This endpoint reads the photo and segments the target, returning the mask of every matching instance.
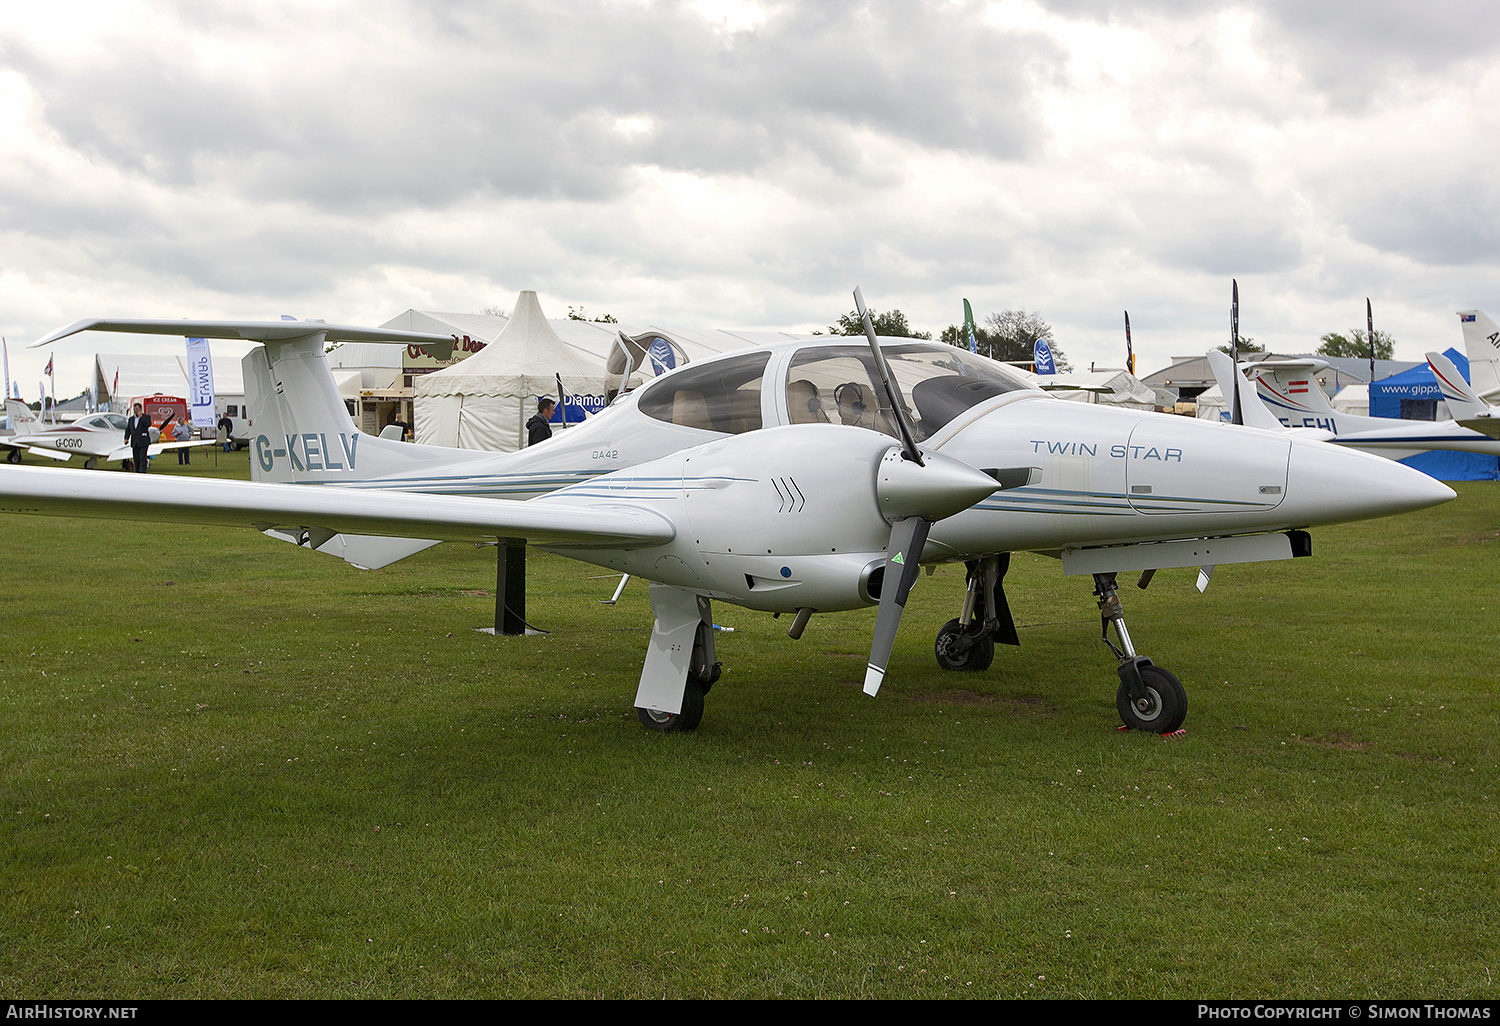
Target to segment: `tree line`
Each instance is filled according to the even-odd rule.
[[[1071,366],[1052,337],[1052,327],[1038,314],[1021,310],[1006,310],[988,315],[975,328],[976,349],[979,354],[1003,362],[1030,362],[1033,357],[1035,340],[1046,339],[1059,372],[1070,370]],[[884,312],[870,311],[873,327],[879,336],[933,339],[932,332],[921,332],[912,327],[903,311],[896,309]],[[849,311],[826,329],[829,335],[864,336],[863,324],[856,311]],[[945,327],[938,336],[939,341],[966,349],[968,342],[963,325],[956,324]]]

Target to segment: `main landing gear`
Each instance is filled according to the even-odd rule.
[[[1120,682],[1116,698],[1117,709],[1126,727],[1165,735],[1181,728],[1188,708],[1185,690],[1177,677],[1135,652],[1126,627],[1114,573],[1093,574],[1100,613],[1103,639],[1117,658]],[[978,672],[990,667],[996,643],[1020,646],[1020,642],[1003,588],[1003,579],[1010,565],[1009,553],[968,562],[968,587],[961,616],[945,624],[938,632],[934,647],[936,660],[943,670]],[[1113,623],[1119,644],[1110,641],[1109,629]]]
[[[936,637],[934,651],[939,666],[946,670],[978,672],[988,669],[992,662],[996,643],[1019,646],[1019,640],[1003,589],[1003,578],[1009,567],[1010,553],[967,562],[968,587],[961,616],[945,624]]]
[[[1093,574],[1101,619],[1102,639],[1119,661],[1117,671],[1121,682],[1117,691],[1116,707],[1125,725],[1131,728],[1161,734],[1172,733],[1180,728],[1187,712],[1186,690],[1174,675],[1152,663],[1150,659],[1136,654],[1124,622],[1123,609],[1119,599],[1115,573]],[[1114,624],[1119,646],[1109,640],[1109,626]]]
[[[653,583],[649,590],[655,621],[635,704],[639,720],[648,729],[660,732],[692,731],[699,726],[704,712],[704,697],[721,675],[721,666],[715,655],[711,606],[708,598],[674,587]]]

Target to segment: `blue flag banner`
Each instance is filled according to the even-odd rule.
[[[1055,363],[1049,347],[1045,341],[1039,338],[1035,341],[1034,350],[1034,357],[1035,373],[1039,375],[1053,375],[1057,373]]]
[[[654,375],[660,375],[675,368],[675,355],[670,345],[663,339],[658,337],[653,340],[646,354],[650,362]]]

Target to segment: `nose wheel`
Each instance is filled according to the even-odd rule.
[[[1117,670],[1120,680],[1116,698],[1117,711],[1128,728],[1161,734],[1172,733],[1181,727],[1187,712],[1187,699],[1184,687],[1174,675],[1135,652],[1126,627],[1114,573],[1094,574],[1095,590],[1101,615],[1102,639],[1120,661]],[[1113,623],[1119,646],[1109,639],[1109,628]]]

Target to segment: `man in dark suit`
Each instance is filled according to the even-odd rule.
[[[150,439],[151,418],[144,413],[141,403],[135,403],[134,408],[134,415],[127,419],[124,440],[132,446],[134,470],[141,473],[147,472],[149,463],[148,454]]]

